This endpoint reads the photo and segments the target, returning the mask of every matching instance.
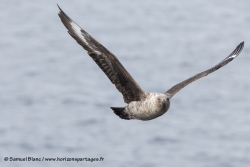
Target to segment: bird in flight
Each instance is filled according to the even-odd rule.
[[[142,120],[151,120],[156,118],[166,113],[170,106],[170,100],[176,93],[189,84],[201,78],[206,76],[224,66],[238,56],[242,50],[244,46],[244,42],[241,42],[232,53],[219,63],[213,67],[209,69],[195,75],[190,78],[183,81],[177,84],[164,93],[149,93],[144,91],[133,78],[120,62],[117,57],[91,36],[78,25],[58,6],[60,11],[58,14],[62,22],[67,29],[69,34],[75,39],[77,43],[83,47],[100,68],[107,76],[111,82],[115,85],[119,92],[122,93],[124,101],[128,105],[124,107],[111,107],[115,114],[121,118],[127,120],[133,119]]]

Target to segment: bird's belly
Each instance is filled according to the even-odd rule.
[[[162,115],[167,112],[168,108],[169,108],[169,104],[166,106],[162,108],[159,108],[152,106],[153,105],[146,102],[137,102],[135,101],[128,104],[125,109],[125,112],[128,113],[131,119],[148,120],[154,119]]]

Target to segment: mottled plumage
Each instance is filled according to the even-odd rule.
[[[170,99],[180,90],[192,82],[209,74],[217,70],[225,65],[231,61],[240,54],[244,46],[244,42],[240,43],[232,53],[217,65],[186,80],[174,86],[163,94],[159,93],[148,93],[143,90],[137,83],[123,66],[120,62],[115,55],[108,50],[85,31],[73,21],[70,17],[65,14],[59,6],[60,11],[59,16],[62,22],[68,30],[68,33],[87,51],[89,55],[96,63],[102,70],[116,87],[118,91],[122,93],[124,100],[128,105],[124,107],[111,107],[115,114],[119,116],[120,118],[130,120],[128,119],[150,120],[158,117],[164,114],[169,109],[170,105]]]

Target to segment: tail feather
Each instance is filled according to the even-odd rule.
[[[125,112],[124,113],[125,107],[110,107],[114,112],[114,113],[122,119],[130,120],[128,119],[130,119],[128,114]]]

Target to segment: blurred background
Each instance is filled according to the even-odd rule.
[[[250,164],[250,81],[249,77],[250,69],[250,9],[250,1],[246,0],[239,1],[229,0],[189,0],[168,1],[162,0],[135,0],[131,1],[113,0],[56,1],[52,0],[35,1],[29,0],[10,0],[1,2],[0,9],[0,121],[0,165],[10,167],[21,166],[58,166],[62,167],[72,165],[123,167],[132,166],[145,167],[168,166],[181,167],[185,166],[196,167],[229,167],[238,166],[245,167]],[[122,96],[115,88],[104,74],[82,48],[68,34],[58,15],[57,4],[75,21],[84,29],[118,57],[122,63],[145,91],[150,92],[164,92],[174,85],[192,76],[213,66],[218,63],[231,53],[240,42],[245,41],[245,47],[240,55],[226,66],[212,74],[193,83],[182,90],[171,99],[171,107],[165,115],[151,121],[123,120],[116,116],[109,106],[125,106]],[[104,162],[5,162],[4,157],[24,158],[28,156],[40,158],[45,157],[49,158],[58,157],[80,158],[84,157],[95,158],[104,157]]]

